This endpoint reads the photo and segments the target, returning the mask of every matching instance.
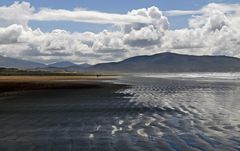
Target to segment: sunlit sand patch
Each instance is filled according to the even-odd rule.
[[[167,127],[166,124],[162,123],[163,122],[158,122],[157,124],[162,127],[166,128]]]
[[[91,139],[95,138],[94,137],[94,134],[90,134],[89,137]]]
[[[99,131],[101,127],[101,125],[98,125],[96,129],[96,131]]]
[[[133,126],[138,125],[140,123],[142,119],[141,119],[143,116],[143,114],[139,114],[136,119],[130,121],[130,124],[127,126],[130,131],[133,130]]]
[[[144,129],[138,129],[137,132],[137,134],[143,137],[148,137],[148,135],[149,134],[145,133]]]
[[[174,107],[167,102],[164,102],[164,107],[166,107],[170,109],[174,110]]]
[[[140,112],[139,117],[142,117],[144,115],[141,113]]]
[[[156,121],[156,119],[152,117],[149,117],[148,120],[149,121],[145,123],[145,126],[149,126],[152,122]]]
[[[128,124],[128,128],[130,131],[133,130],[133,124],[130,124],[129,126]]]
[[[119,125],[122,125],[124,122],[124,120],[119,120]]]
[[[182,112],[186,114],[189,114],[189,112],[185,110],[181,107],[177,107],[177,109],[178,109]]]
[[[111,134],[114,135],[115,135],[116,132],[121,131],[122,131],[122,127],[118,128],[116,127],[118,126],[112,125],[113,130],[112,130]]]
[[[137,120],[133,120],[132,119],[131,124],[128,125],[128,128],[130,131],[133,130],[133,126],[137,124],[138,123]]]

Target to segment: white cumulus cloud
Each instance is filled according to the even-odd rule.
[[[52,62],[58,60],[67,60],[79,63],[87,62],[90,63],[96,63],[110,61],[118,61],[135,55],[152,54],[167,51],[197,55],[227,55],[240,57],[240,4],[219,4],[211,3],[199,10],[193,10],[189,11],[177,10],[163,12],[157,7],[144,8],[130,11],[125,14],[104,13],[102,12],[77,9],[73,10],[54,9],[48,8],[37,10],[27,2],[16,2],[9,6],[0,6],[0,55],[4,55],[12,57],[22,58],[45,62]],[[111,30],[104,30],[98,33],[88,32],[70,32],[63,29],[55,29],[49,32],[44,32],[39,28],[34,30],[27,25],[29,20],[48,21],[63,21],[84,22],[100,24],[112,24],[117,29]],[[165,15],[169,16],[176,15],[191,15],[189,22],[189,26],[183,29],[173,30],[169,29],[169,23],[168,19]]]

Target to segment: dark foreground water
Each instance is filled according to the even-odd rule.
[[[199,151],[197,150],[210,151],[218,150],[227,151],[240,151],[240,82],[237,78],[228,80],[203,77],[187,78],[168,76],[164,76],[124,77],[115,82],[128,84],[132,85],[130,87],[118,88],[96,88],[76,90],[53,90],[35,91],[4,98],[0,98],[0,151],[69,151],[86,151],[90,150],[103,151],[113,150],[126,151],[130,150],[143,151],[156,151],[160,150],[167,151]]]

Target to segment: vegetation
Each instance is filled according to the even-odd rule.
[[[96,88],[104,86],[106,84],[98,81],[104,80],[108,80],[116,78],[116,76],[108,74],[89,73],[69,72],[59,72],[41,71],[21,70],[13,68],[0,68],[0,96],[3,95],[7,95],[13,93],[11,92],[17,93],[25,91],[37,90],[44,89],[77,89]]]
[[[114,76],[114,74],[101,74],[93,72],[69,72],[65,71],[59,72],[52,71],[36,70],[22,70],[14,68],[0,68],[0,76],[98,76],[96,77],[105,76]]]

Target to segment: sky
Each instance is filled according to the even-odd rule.
[[[26,1],[0,0],[0,55],[45,63],[50,63],[60,61],[71,61],[77,63],[87,63],[94,64],[103,62],[116,61],[139,55],[149,55],[166,51],[184,54],[199,55],[225,55],[229,56],[240,57],[240,4],[239,0],[191,0],[184,1],[174,0],[124,0],[119,1],[111,0],[105,0],[101,2],[98,0],[62,0],[58,1],[50,0],[32,0]]]

